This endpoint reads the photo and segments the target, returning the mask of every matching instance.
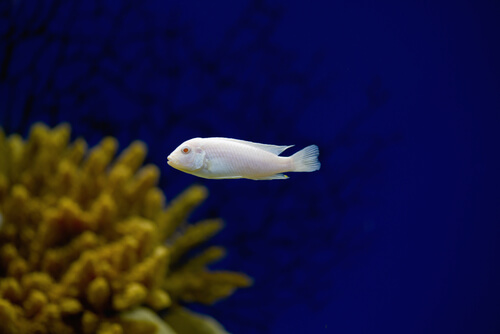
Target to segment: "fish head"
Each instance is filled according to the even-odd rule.
[[[179,170],[187,172],[193,172],[199,170],[204,167],[205,163],[205,152],[201,144],[201,138],[195,138],[184,142],[175,149],[167,158],[170,166]]]

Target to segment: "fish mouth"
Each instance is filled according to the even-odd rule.
[[[170,156],[168,156],[167,159],[167,164],[176,169],[178,169],[182,166],[179,165],[179,161],[176,159]]]
[[[179,170],[187,172],[187,171],[183,165],[179,163],[180,162],[176,159],[170,156],[168,156],[167,159],[167,164],[176,169]]]

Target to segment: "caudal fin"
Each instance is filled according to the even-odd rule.
[[[310,145],[291,156],[293,169],[292,171],[297,172],[312,172],[320,169],[321,164],[318,160],[319,150],[316,145]]]

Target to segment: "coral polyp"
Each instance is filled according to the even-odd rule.
[[[80,138],[70,143],[70,127],[66,123],[51,129],[42,124],[34,124],[27,140],[15,134],[7,137],[0,128],[0,311],[1,333],[140,333],[144,332],[183,333],[185,328],[211,322],[184,309],[181,305],[185,302],[213,303],[232,294],[237,288],[250,286],[251,281],[245,274],[227,271],[210,271],[207,266],[224,256],[224,248],[213,246],[186,261],[187,252],[210,238],[222,228],[222,220],[210,219],[178,228],[185,224],[190,214],[208,195],[207,189],[198,185],[192,186],[167,204],[162,190],[157,187],[160,173],[155,165],[142,166],[146,153],[146,144],[135,141],[117,157],[118,141],[112,137],[105,138],[95,147],[88,151],[86,141]],[[168,310],[166,318],[160,318],[158,311]]]

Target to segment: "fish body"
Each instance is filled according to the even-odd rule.
[[[311,172],[320,169],[320,163],[317,158],[319,154],[318,146],[314,145],[309,146],[289,157],[278,156],[283,151],[293,146],[282,146],[262,144],[229,138],[214,137],[212,138],[194,138],[186,141],[177,147],[168,157],[168,164],[174,168],[199,177],[210,179],[229,179],[244,178],[256,180],[283,179],[289,178],[282,173],[289,172]]]

